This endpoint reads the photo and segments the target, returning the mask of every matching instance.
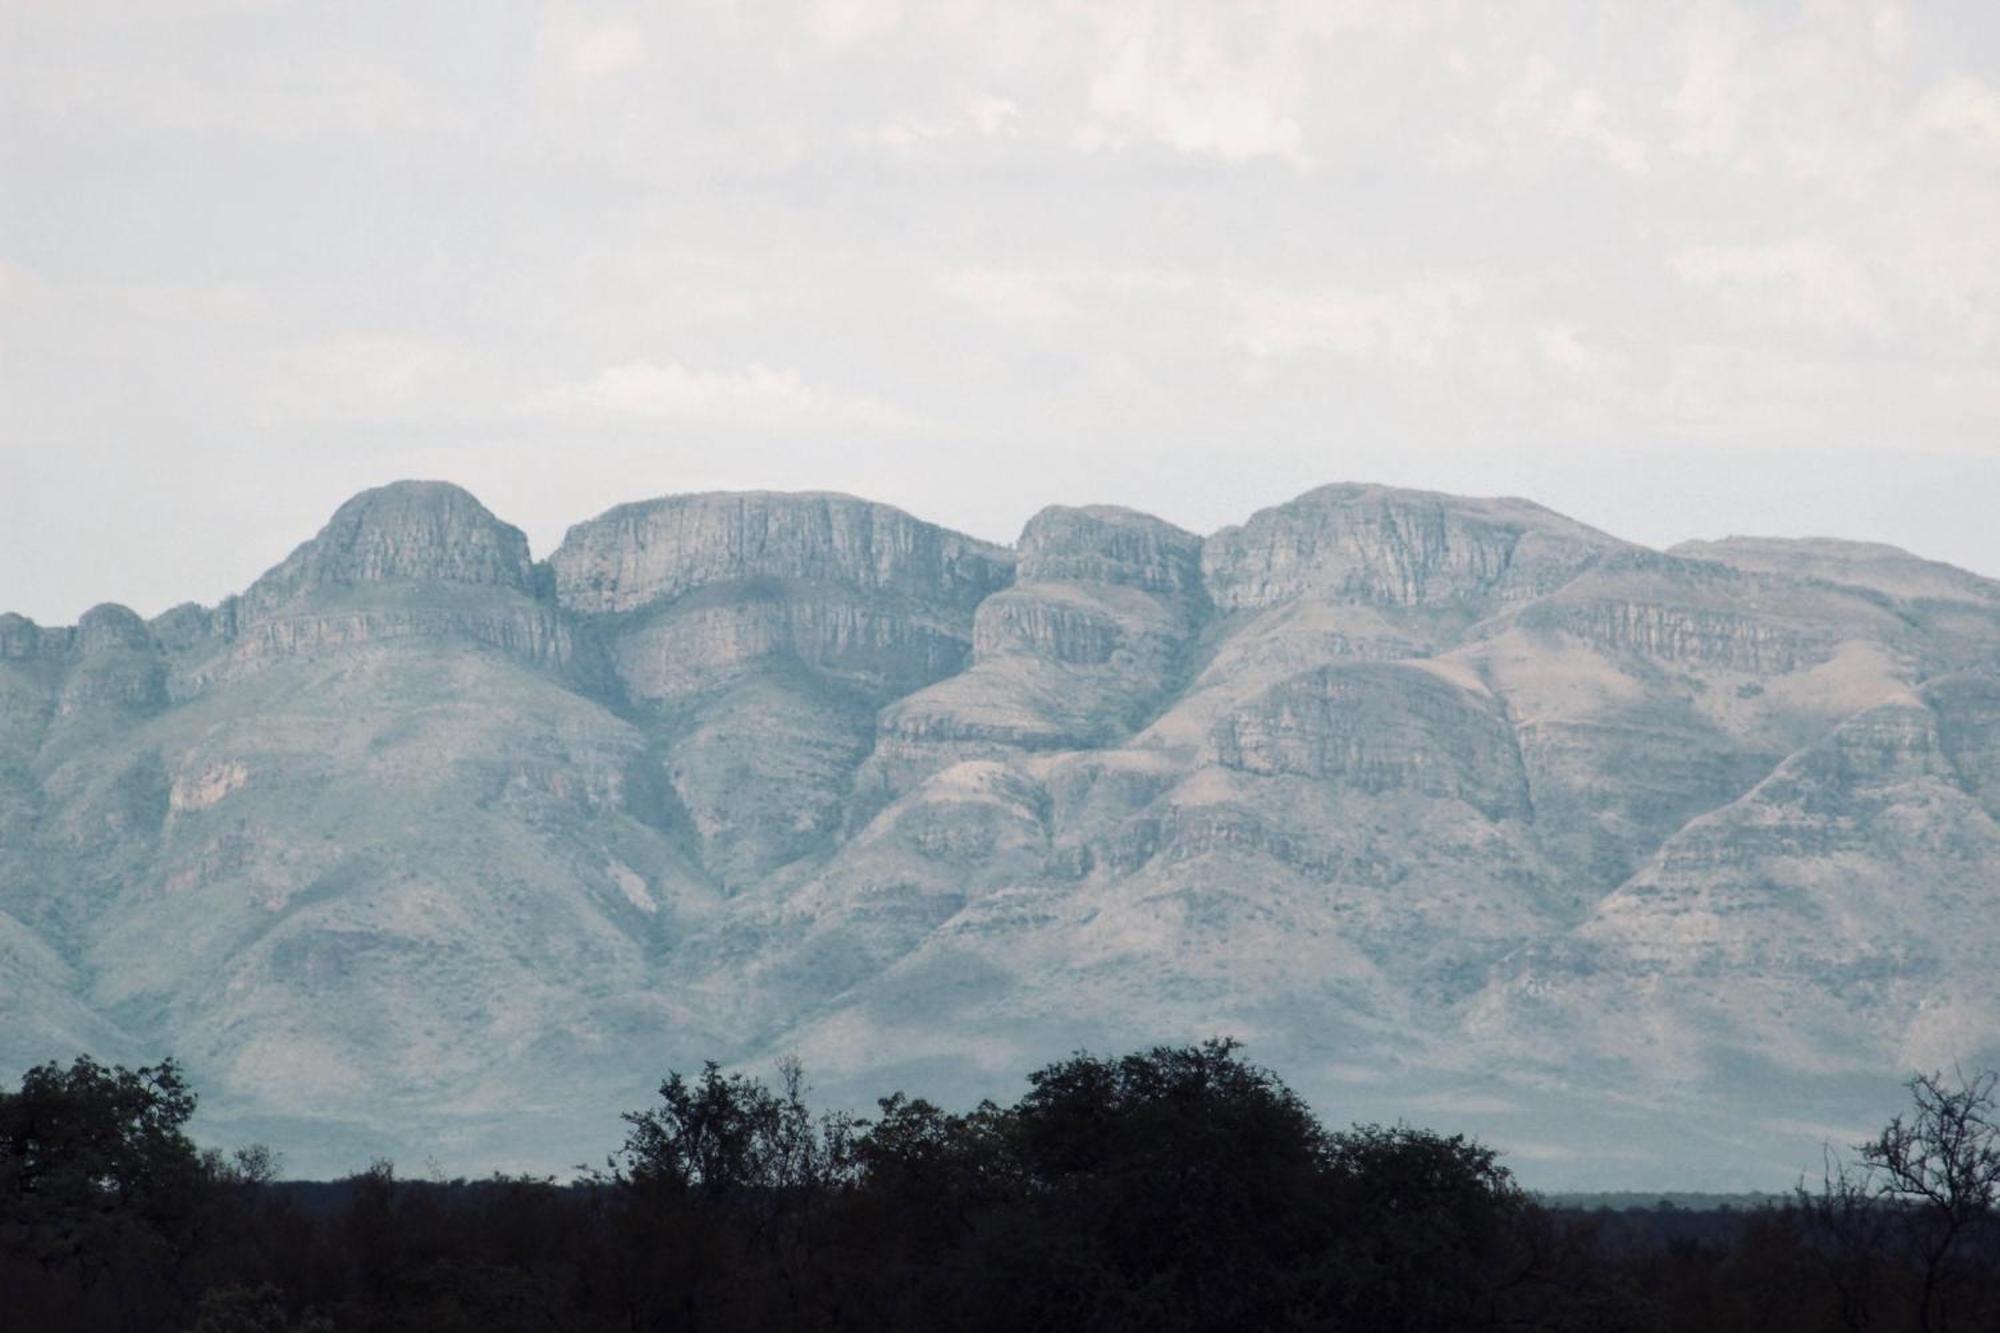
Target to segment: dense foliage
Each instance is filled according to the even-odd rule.
[[[0,1099],[0,1319],[9,1329],[310,1333],[338,1330],[1135,1329],[1158,1330],[1760,1330],[1993,1328],[2000,1316],[1993,1080],[1916,1080],[1916,1110],[1787,1206],[1750,1211],[1563,1212],[1540,1207],[1481,1144],[1403,1126],[1329,1130],[1274,1076],[1218,1042],[1103,1059],[1083,1054],[1036,1072],[1018,1102],[957,1113],[896,1094],[869,1120],[812,1111],[794,1066],[772,1086],[710,1066],[693,1078],[671,1075],[602,1170],[569,1185],[529,1177],[446,1183],[399,1181],[387,1162],[332,1184],[276,1183],[268,1153],[201,1154],[182,1133],[194,1101],[176,1068],[39,1067]]]

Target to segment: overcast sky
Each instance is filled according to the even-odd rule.
[[[1001,541],[1045,502],[1124,502],[1205,532],[1322,482],[1355,479],[1533,499],[1650,544],[1739,532],[1879,538],[2000,576],[2000,4],[1801,4],[1078,3],[858,0],[630,5],[0,0],[0,605],[58,624],[103,599],[148,612],[241,589],[359,488],[408,475],[459,480],[548,552],[568,525],[621,501],[675,491],[739,487],[847,489]]]

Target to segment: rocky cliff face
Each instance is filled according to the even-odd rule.
[[[1799,1133],[1913,1065],[1994,1057],[2000,1005],[1991,966],[2000,864],[2000,585],[1881,546],[1741,539],[1647,552],[1529,504],[1333,485],[1206,538],[1113,506],[1043,510],[1008,550],[840,495],[698,495],[626,505],[577,526],[541,567],[520,534],[455,486],[406,482],[363,494],[242,596],[144,619],[107,605],[60,629],[0,614],[0,1058],[9,1068],[80,1046],[114,1057],[184,1054],[226,1122],[279,1141],[302,1170],[347,1169],[373,1152],[451,1155],[453,1169],[564,1165],[600,1150],[604,1116],[640,1101],[667,1064],[799,1052],[834,1097],[914,1085],[971,1097],[1065,1050],[1234,1033],[1340,1114],[1426,1117],[1535,1154],[1558,1132],[1575,1181],[1664,1180],[1685,1155],[1790,1175],[1817,1147]]]
[[[88,728],[93,731],[145,716],[166,703],[164,658],[142,619],[125,607],[106,604],[85,612],[68,644],[69,660],[57,702],[56,717],[66,730]]]
[[[868,755],[876,708],[960,670],[968,657],[975,609],[1012,579],[1012,554],[917,520],[895,509],[842,496],[753,494],[676,497],[621,507],[572,529],[549,563],[556,600],[605,642],[619,683],[658,746],[667,781],[686,814],[699,861],[733,891],[821,848],[842,819],[855,767]]]
[[[1528,786],[1511,731],[1492,700],[1415,666],[1356,663],[1314,668],[1261,692],[1219,720],[1211,735],[1213,763],[1244,772],[1264,775],[1291,774],[1372,793],[1406,790],[1463,801],[1496,820],[1528,813]]]
[[[270,612],[333,590],[380,584],[416,583],[485,586],[530,593],[534,579],[526,538],[518,529],[500,522],[469,493],[446,482],[402,482],[365,492],[340,507],[320,533],[256,582],[243,596],[238,618],[252,623]]]
[[[1051,507],[1033,517],[1020,536],[1018,581],[981,602],[974,624],[972,662],[965,671],[891,705],[881,716],[874,756],[859,788],[878,801],[904,792],[918,779],[960,760],[1023,750],[1096,748],[1130,735],[1164,704],[1190,666],[1196,637],[1209,609],[1201,574],[1201,539],[1150,516],[1111,507]]]
[[[1566,937],[1537,944],[1510,961],[1471,1009],[1473,1028],[1545,1065],[1589,1055],[1611,1064],[1695,1082],[1713,1079],[1717,1065],[1730,1059],[1814,1074],[1867,1074],[1883,1067],[1928,1068],[1990,1047],[2000,1008],[1991,970],[1976,961],[1989,945],[1979,921],[1995,907],[2000,827],[1954,772],[1947,753],[1945,720],[1922,692],[1863,712],[1794,756],[1734,802],[1688,823]]]
[[[274,660],[323,655],[398,640],[464,639],[572,677],[585,688],[602,688],[604,667],[595,643],[581,644],[570,623],[548,599],[540,597],[524,534],[496,518],[468,492],[443,482],[402,482],[363,493],[341,507],[321,532],[236,598],[204,616],[200,608],[180,607],[160,617],[160,635],[179,646],[183,662],[173,682],[176,695],[193,695],[228,673],[257,669]]]
[[[1303,596],[1391,607],[1482,607],[1552,591],[1618,542],[1529,502],[1514,500],[1479,501],[1378,487],[1339,485],[1313,491],[1288,504],[1260,512],[1243,526],[1216,533],[1203,548],[1208,587],[1216,605],[1226,611],[1262,608]]]
[[[558,599],[565,607],[584,614],[619,614],[663,604],[701,587],[753,579],[771,579],[849,587],[950,609],[968,617],[985,596],[1008,582],[1012,561],[1005,551],[918,520],[890,507],[839,495],[715,494],[673,497],[623,506],[572,529],[550,561]]]

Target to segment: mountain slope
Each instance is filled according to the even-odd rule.
[[[460,488],[413,481],[365,493],[241,596],[147,620],[108,605],[59,630],[0,615],[0,1072],[78,1048],[129,1059],[172,1050],[189,1060],[221,1126],[276,1137],[302,1169],[340,1169],[369,1151],[556,1169],[595,1153],[667,1064],[800,1053],[831,1094],[859,1097],[897,1084],[970,1098],[1065,1050],[1234,1033],[1336,1112],[1443,1117],[1516,1148],[1552,1182],[1663,1184],[1702,1160],[1710,1183],[1770,1183],[1817,1151],[1804,1127],[1863,1115],[1902,1068],[2000,1054],[2000,994],[1992,980],[2000,881],[2000,585],[1878,545],[1740,538],[1646,551],[1526,502],[1329,485],[1206,538],[1115,506],[1045,509],[1008,550],[851,496],[686,495],[622,506],[576,526],[548,560]]]

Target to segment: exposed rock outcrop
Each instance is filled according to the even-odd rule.
[[[1203,543],[1198,536],[1149,515],[1116,506],[1097,505],[1081,507],[1049,506],[1030,518],[1018,542],[1018,582],[1102,584],[1135,589],[1184,603],[1199,596],[1203,589],[1201,558]]]
[[[1524,1057],[1559,1064],[1587,1051],[1591,1058],[1684,1078],[1702,1076],[1719,1059],[1751,1059],[1789,1070],[1833,1074],[1881,1067],[1927,1067],[1989,1044],[2000,1001],[1991,968],[1974,961],[1990,947],[1985,921],[2000,901],[2000,826],[1964,784],[1944,738],[1953,728],[1994,726],[1982,689],[1943,713],[1915,694],[1859,714],[1784,762],[1740,799],[1691,821],[1567,937],[1536,944],[1501,970],[1469,1013],[1473,1029]]]
[[[1957,780],[1996,820],[2000,820],[2000,671],[1949,675],[1928,683],[1922,694],[1939,718],[1939,742]]]
[[[68,744],[150,714],[167,704],[166,661],[141,618],[123,605],[104,604],[87,611],[80,620],[70,644],[71,662],[63,680],[57,706],[58,730]]]
[[[404,639],[456,639],[492,648],[568,677],[588,690],[605,687],[608,676],[599,645],[572,627],[553,604],[536,597],[537,580],[524,533],[496,518],[468,492],[444,482],[401,482],[362,493],[340,507],[322,531],[236,598],[202,620],[198,608],[179,608],[163,617],[176,645],[193,659],[176,674],[175,694],[187,697],[209,687],[217,678],[301,655],[368,648]],[[214,642],[226,645],[226,656],[202,656]]]
[[[549,563],[556,599],[603,637],[624,693],[642,707],[677,798],[690,812],[701,862],[728,885],[744,885],[826,845],[858,764],[868,752],[876,707],[960,671],[969,655],[974,609],[1012,578],[1013,554],[915,519],[893,508],[842,496],[759,494],[672,497],[618,508],[573,528]]]
[[[1206,541],[1203,557],[1208,587],[1217,608],[1226,611],[1254,609],[1305,596],[1393,607],[1457,608],[1523,600],[1556,589],[1605,552],[1623,543],[1529,502],[1509,499],[1480,501],[1373,486],[1336,485],[1315,490],[1287,504],[1262,511],[1240,527],[1223,529]]]
[[[1114,507],[1058,508],[1044,509],[1028,522],[1019,541],[1019,581],[980,604],[974,628],[972,665],[964,672],[891,705],[882,715],[874,760],[859,785],[870,802],[894,797],[923,776],[960,760],[996,758],[1012,751],[1099,747],[1126,737],[1156,711],[1184,677],[1209,607],[1201,578],[1199,537],[1150,516]]]
[[[627,613],[668,602],[701,586],[761,578],[840,586],[906,598],[916,604],[969,615],[984,597],[1010,581],[1012,560],[1006,551],[925,523],[888,506],[839,495],[753,493],[676,496],[621,506],[573,528],[550,561],[557,598],[568,609],[590,615]]]
[[[243,595],[154,617],[100,606],[66,629],[0,615],[0,1061],[39,1058],[50,1041],[189,1058],[221,1133],[284,1134],[301,1170],[334,1170],[417,1143],[456,1145],[452,1168],[561,1166],[601,1147],[603,1108],[638,1104],[661,1068],[798,1051],[835,1101],[908,1083],[968,1100],[1067,1050],[1234,1033],[1345,1112],[1394,1117],[1474,1080],[1507,1109],[1457,1121],[1510,1147],[1615,1085],[1624,1109],[1594,1121],[1579,1171],[1616,1170],[1635,1125],[1672,1155],[1686,1119],[1643,1108],[1739,1098],[1715,1119],[1750,1166],[1818,1150],[1795,1122],[1845,1113],[1780,1101],[1921,1065],[2000,1058],[1994,893],[2000,861],[2000,585],[1882,547],[1741,539],[1647,552],[1527,503],[1329,486],[1204,538],[1112,506],[1044,509],[1006,550],[848,496],[755,494],[666,497],[581,522],[540,566],[521,535],[455,486],[406,482],[363,494]]]
[[[1671,556],[1712,561],[1739,569],[1868,589],[1908,604],[1961,602],[2000,608],[2000,584],[1950,565],[1924,559],[1891,545],[1826,538],[1796,539],[1733,537],[1719,540],[1685,542],[1668,549]]]
[[[330,591],[393,583],[462,584],[532,592],[534,576],[526,539],[520,530],[498,520],[468,492],[447,482],[405,481],[364,492],[342,505],[319,533],[255,583],[242,597],[239,623],[254,623],[276,610]]]
[[[1254,774],[1294,774],[1376,793],[1402,789],[1464,801],[1494,819],[1528,814],[1528,788],[1510,729],[1495,704],[1420,667],[1391,664],[1343,664],[1312,669],[1257,694],[1219,721],[1210,738],[1215,763]]]
[[[1761,676],[1785,675],[1826,662],[1841,642],[1863,635],[1891,644],[1906,635],[1893,613],[1860,597],[1795,581],[1647,553],[1617,555],[1505,622],[1536,633],[1573,638],[1604,652],[1664,666],[1696,666]]]
[[[44,646],[52,637],[56,639],[58,652],[67,645],[69,630],[45,631],[32,620],[15,613],[0,614],[0,660],[13,661],[29,661],[44,656]]]
[[[1906,624],[1909,635],[1924,639],[1924,656],[1941,670],[2000,670],[2000,583],[1887,545],[1824,539],[1768,539],[1736,537],[1720,541],[1684,543],[1672,549],[1672,555],[1721,563],[1740,569],[1780,576],[1786,580],[1836,586],[1871,598],[1892,609]]]

